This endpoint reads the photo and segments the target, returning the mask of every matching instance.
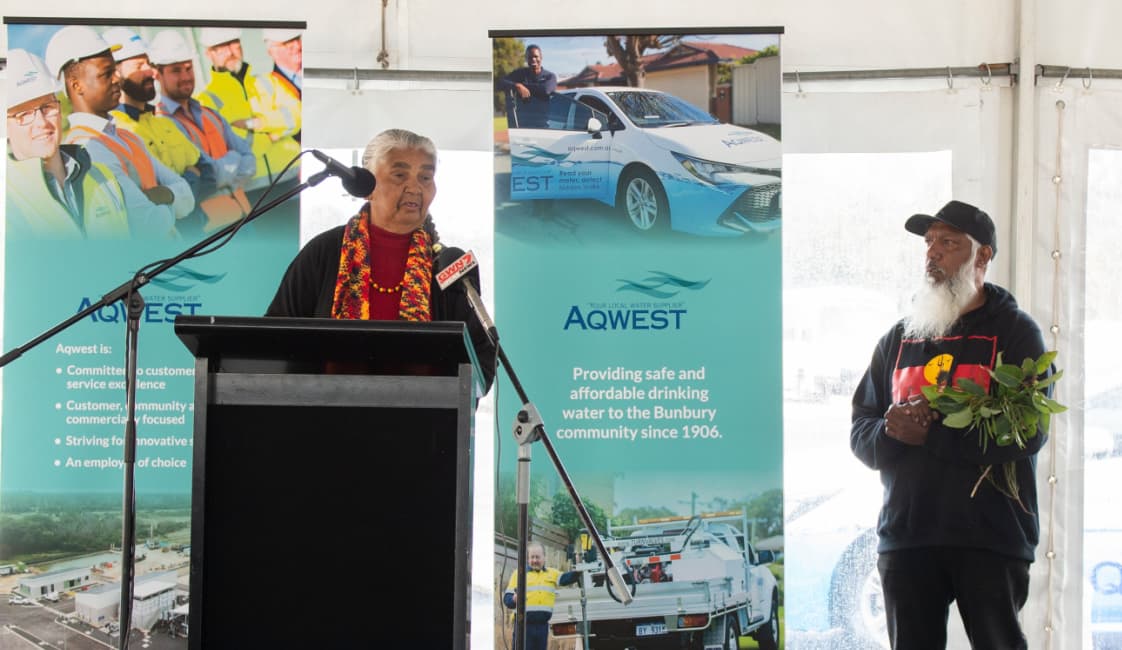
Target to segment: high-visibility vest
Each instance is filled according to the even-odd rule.
[[[200,103],[217,111],[230,125],[235,134],[247,140],[257,160],[256,178],[267,178],[271,180],[294,158],[300,153],[300,144],[289,135],[300,128],[298,120],[299,106],[294,113],[292,105],[279,110],[275,105],[271,80],[266,77],[255,76],[252,67],[247,65],[243,83],[230,72],[211,69],[211,78],[205,89],[196,97]],[[259,125],[252,131],[234,126],[235,121],[257,119]]]
[[[302,94],[301,89],[294,84],[291,80],[276,68],[275,67],[271,74],[271,78],[291,96],[301,100]]]
[[[212,158],[219,159],[226,155],[228,148],[223,133],[222,118],[214,110],[201,105],[202,125],[197,125],[187,109],[177,110],[171,117],[185,128],[192,143]]]
[[[262,112],[260,97],[256,86],[253,82],[252,68],[247,65],[244,84],[230,72],[211,69],[211,78],[205,89],[196,97],[200,103],[214,109],[228,122],[239,137],[249,139],[249,131],[233,125],[236,121],[251,119]]]
[[[29,235],[42,238],[80,238],[84,235],[91,239],[124,239],[129,237],[127,214],[121,189],[106,166],[90,161],[88,167],[83,166],[88,160],[88,154],[84,160],[79,160],[84,170],[80,178],[81,207],[80,205],[80,224],[69,211],[52,193],[40,159],[36,158],[18,161],[8,158],[7,218],[10,236]]]
[[[200,150],[191,140],[187,138],[169,118],[150,112],[142,112],[138,119],[134,119],[123,110],[114,110],[110,112],[115,126],[119,129],[125,129],[137,135],[144,141],[149,153],[181,177],[185,171],[199,162]]]
[[[561,574],[557,569],[546,567],[539,571],[530,569],[526,570],[525,608],[526,612],[552,612],[555,603],[556,591]],[[513,572],[509,581],[506,593],[515,593],[517,586],[518,572]]]
[[[283,133],[299,141],[301,133],[302,95],[301,89],[275,67],[268,79],[269,83],[262,86],[261,93],[263,97],[268,93],[272,110],[277,116],[278,120],[283,122],[285,130]]]
[[[126,130],[118,130],[117,135],[120,140],[86,126],[75,126],[68,132],[64,141],[68,144],[80,144],[91,139],[96,139],[110,150],[118,159],[123,169],[136,177],[137,185],[145,191],[157,186],[156,172],[143,142],[134,134]]]
[[[188,109],[184,108],[171,114],[171,118],[183,126],[190,138],[191,142],[216,161],[226,155],[229,149],[224,137],[222,117],[214,110],[205,106],[200,106],[202,119],[201,127],[194,121]],[[197,197],[197,204],[207,216],[207,222],[204,226],[204,232],[208,232],[233,222],[247,215],[251,208],[250,202],[243,188],[221,189],[210,197]]]

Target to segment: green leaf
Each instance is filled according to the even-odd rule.
[[[1035,363],[1037,375],[1043,375],[1051,365],[1058,353],[1057,351],[1048,351],[1043,354]]]
[[[947,397],[943,397],[930,405],[933,409],[945,414],[956,413],[965,410],[969,410],[969,405],[963,401],[956,401]]]
[[[957,387],[961,389],[965,392],[977,396],[982,396],[986,395],[986,391],[978,384],[969,378],[959,378],[956,383]]]
[[[973,397],[968,393],[957,390],[945,390],[942,395],[945,399],[958,403],[966,403]]]
[[[961,410],[947,415],[943,419],[943,424],[948,427],[953,428],[965,428],[971,425],[973,421],[973,417],[970,410],[965,408]]]
[[[920,390],[929,403],[935,402],[941,393],[939,387],[935,385],[925,385],[927,386],[922,386]]]
[[[1024,376],[1019,367],[1007,365],[1002,365],[989,372],[994,379],[995,379],[1002,385],[1008,387],[1017,387],[1023,381]]]
[[[978,431],[978,442],[984,454],[990,443],[1003,447],[1016,444],[1023,449],[1039,432],[1048,432],[1052,414],[1066,411],[1067,407],[1048,397],[1046,389],[1056,384],[1063,374],[1060,370],[1046,376],[1056,356],[1056,352],[1045,352],[1037,361],[1027,357],[1020,365],[1005,364],[1000,351],[993,369],[988,371],[992,380],[989,394],[979,394],[975,387],[961,380],[956,383],[956,390],[968,396],[962,403],[961,411],[944,418],[944,423],[950,426],[952,422],[964,428],[968,419]],[[1024,509],[1018,493],[1015,463],[1002,464],[1003,475],[999,478],[986,467],[970,495],[975,494],[981,482],[986,480]],[[947,408],[960,397],[942,400]]]
[[[1067,407],[1049,398],[1045,397],[1043,399],[1050,413],[1061,413],[1067,410]]]

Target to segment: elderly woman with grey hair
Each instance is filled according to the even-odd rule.
[[[390,129],[375,136],[363,151],[363,166],[373,173],[377,184],[360,211],[345,224],[318,234],[299,252],[287,270],[265,315],[270,316],[377,320],[466,321],[488,388],[493,378],[495,351],[473,314],[462,290],[443,292],[434,278],[437,256],[442,246],[428,210],[435,195],[436,149],[430,139],[402,129]]]

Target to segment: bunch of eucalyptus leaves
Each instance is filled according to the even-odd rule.
[[[1062,377],[1062,371],[1046,375],[1058,352],[1049,350],[1038,359],[1027,358],[1019,365],[1005,364],[999,352],[995,367],[987,370],[993,381],[993,390],[988,392],[976,382],[966,378],[957,379],[954,386],[942,387],[935,385],[926,386],[921,389],[931,408],[942,414],[942,422],[946,427],[977,431],[983,453],[991,443],[1001,447],[1016,444],[1020,449],[1040,431],[1047,433],[1052,415],[1066,411],[1067,407],[1047,396],[1047,389]],[[987,479],[999,490],[1024,508],[1019,496],[1015,463],[1011,461],[1000,466],[1001,478],[996,477],[993,465],[985,466],[971,493],[973,497],[982,481]]]

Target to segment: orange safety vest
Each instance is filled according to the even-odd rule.
[[[274,69],[271,75],[275,81],[285,87],[289,93],[298,99],[302,98],[302,94],[301,89],[296,86],[290,79],[279,71]]]
[[[211,157],[217,159],[225,155],[229,151],[223,136],[220,118],[213,110],[203,106],[201,112],[203,119],[201,128],[192,119],[187,109],[179,110],[171,115],[186,128],[192,142]]]
[[[171,116],[185,127],[192,142],[214,160],[226,155],[228,148],[224,139],[221,118],[214,110],[201,105],[202,126],[197,125],[186,108],[174,112]],[[199,206],[207,216],[207,223],[203,230],[207,232],[238,220],[250,212],[251,206],[243,188],[238,187],[231,190],[220,190],[214,195],[199,201]]]
[[[124,143],[124,145],[106,134],[85,126],[76,126],[71,129],[86,132],[103,144],[117,157],[123,169],[127,171],[131,168],[138,178],[141,189],[145,190],[157,187],[156,171],[142,141],[135,134],[119,128],[116,132]],[[67,137],[68,142],[73,142],[73,137]]]

